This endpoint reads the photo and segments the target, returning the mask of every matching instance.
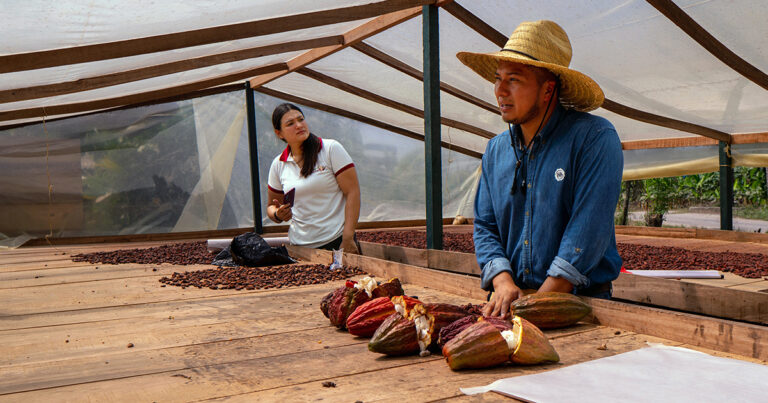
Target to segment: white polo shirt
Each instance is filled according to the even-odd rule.
[[[352,159],[340,143],[331,139],[320,139],[321,148],[312,174],[305,178],[300,175],[301,167],[294,161],[288,146],[282,154],[274,159],[270,167],[268,182],[269,189],[280,195],[295,188],[294,203],[288,236],[291,244],[309,247],[319,247],[342,235],[345,221],[345,198],[336,180],[337,175],[354,166]]]

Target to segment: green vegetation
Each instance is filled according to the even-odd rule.
[[[652,226],[661,226],[664,214],[673,209],[683,209],[695,206],[719,206],[720,191],[719,186],[719,172],[677,177],[655,178],[638,181],[622,182],[622,191],[617,209],[616,223],[624,222],[623,214],[627,204],[627,195],[629,194],[629,209],[640,208],[646,212],[645,219],[645,225]],[[759,219],[768,219],[768,184],[766,180],[766,168],[758,168],[736,167],[734,171],[734,216]]]

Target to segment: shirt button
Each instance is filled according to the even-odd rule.
[[[533,187],[532,186],[532,184],[530,183],[526,186],[529,188]]]
[[[528,245],[528,240],[524,240],[524,244],[527,245]]]
[[[529,211],[527,211],[525,212],[526,216],[529,216]]]
[[[530,274],[530,269],[525,269],[525,274]]]
[[[529,158],[531,160],[535,159],[534,158],[533,154],[531,154]]]

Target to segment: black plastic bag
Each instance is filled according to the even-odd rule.
[[[289,256],[287,249],[283,246],[273,248],[258,234],[254,232],[250,232],[236,236],[231,243],[229,247],[221,251],[214,259],[212,264],[220,266],[239,266],[259,267],[286,264],[297,262]]]

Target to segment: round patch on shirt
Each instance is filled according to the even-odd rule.
[[[558,182],[563,180],[565,177],[565,172],[562,168],[559,168],[555,171],[554,176],[555,178]]]

